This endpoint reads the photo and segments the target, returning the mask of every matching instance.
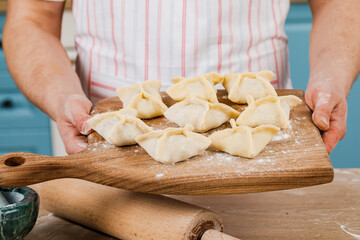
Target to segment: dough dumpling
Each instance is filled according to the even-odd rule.
[[[186,124],[190,124],[195,127],[194,131],[199,132],[204,132],[210,129],[216,128],[225,122],[229,121],[229,119],[238,117],[240,113],[232,108],[224,104],[220,103],[210,103],[207,101],[199,99],[187,99],[171,106],[164,114],[166,118],[182,127],[184,127]]]
[[[128,110],[123,110],[98,114],[94,115],[92,118],[87,121],[90,127],[100,134],[105,140],[112,144],[116,146],[120,146],[131,145],[136,144],[135,137],[142,134],[147,133],[152,131],[152,128],[148,126],[142,121],[136,117],[136,109]]]
[[[224,79],[219,74],[215,73],[209,73],[203,75],[191,78],[183,78],[181,77],[177,78],[173,78],[172,81],[174,84],[167,89],[166,92],[170,97],[176,101],[181,101],[185,99],[196,98],[202,99],[213,103],[218,102],[217,95],[216,96],[217,91],[214,86],[218,83]]]
[[[217,148],[230,154],[248,158],[253,158],[259,154],[271,140],[274,135],[281,130],[277,127],[272,125],[262,125],[258,127],[254,128],[249,127],[245,126],[236,126],[235,120],[231,119],[230,121],[232,128],[225,129],[220,131],[218,131],[209,136],[212,142],[212,145]]]
[[[194,126],[188,125],[183,128],[168,128],[164,130],[160,131],[155,131],[145,134],[139,136],[135,139],[138,144],[145,149],[148,154],[155,160],[160,162],[169,164],[178,162],[200,154],[204,151],[210,146],[211,142],[208,138],[200,134],[192,132]]]
[[[163,102],[159,92],[161,87],[161,82],[157,80],[149,80],[139,83],[135,83],[129,86],[125,86],[117,89],[118,96],[123,103],[123,108],[133,108],[137,110],[137,117],[143,119],[148,119],[160,116],[166,111],[167,107]]]
[[[248,106],[240,115],[236,121],[238,125],[254,127],[264,124],[271,124],[277,126],[281,128],[287,128],[290,126],[289,117],[290,111],[292,107],[294,107],[302,102],[301,98],[291,95],[287,96],[279,96],[281,97],[273,96],[269,96],[259,99],[255,101],[251,96],[248,96]]]
[[[246,96],[250,95],[256,100],[263,97],[271,95],[272,96],[278,96],[273,86],[271,85],[270,80],[274,77],[274,73],[268,70],[267,70],[256,73],[241,73],[235,74],[233,73],[225,74],[222,83],[224,87],[227,91],[229,100],[235,103],[244,104],[246,103]]]

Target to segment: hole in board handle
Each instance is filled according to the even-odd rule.
[[[11,157],[7,159],[4,162],[5,165],[11,167],[16,167],[24,164],[25,162],[25,158],[21,157]]]

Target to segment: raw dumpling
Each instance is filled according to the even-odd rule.
[[[202,75],[215,86],[217,84],[223,81],[224,79],[225,78],[221,75],[217,73],[214,72],[210,73],[206,73]]]
[[[175,163],[179,161],[185,160],[193,156],[200,154],[204,151],[210,146],[211,142],[208,138],[200,134],[192,132],[194,126],[188,125],[183,128],[168,128],[164,130],[160,131],[155,131],[145,134],[139,136],[135,138],[136,142],[142,147],[143,147],[150,156],[157,161],[164,163]]]
[[[289,116],[291,108],[297,105],[303,101],[299,98],[290,94],[289,96],[279,96],[281,97],[273,96],[269,96],[259,99],[255,101],[251,96],[248,96],[248,107],[241,113],[236,122],[239,125],[254,127],[264,124],[271,124],[277,126],[281,128],[288,128],[290,124],[289,120]]]
[[[249,127],[245,126],[236,126],[235,120],[231,119],[230,121],[232,128],[225,129],[220,131],[218,131],[209,136],[212,142],[212,145],[217,148],[230,154],[248,158],[253,158],[261,152],[270,141],[275,134],[281,130],[277,127],[272,125],[262,125],[258,127],[254,128]]]
[[[142,134],[147,133],[152,131],[152,128],[148,126],[142,121],[136,117],[136,109],[127,109],[118,111],[102,113],[103,114],[97,114],[87,121],[90,127],[100,134],[105,140],[111,143],[116,146],[120,146],[131,145],[136,144],[135,137]]]
[[[218,83],[224,79],[217,73],[209,73],[203,75],[191,78],[183,78],[181,77],[177,78],[173,78],[172,81],[174,84],[167,89],[166,92],[170,97],[176,101],[181,101],[185,99],[195,98],[199,98],[213,103],[218,102],[217,95],[216,96],[217,91],[214,86]]]
[[[162,101],[159,91],[161,87],[161,82],[157,80],[148,80],[141,83],[135,83],[129,86],[122,87],[117,89],[117,92],[121,101],[123,102],[123,107],[125,108],[129,107],[133,108],[137,110],[137,118],[147,119],[152,118],[163,115],[167,108],[167,107]]]
[[[234,74],[232,73],[224,75],[224,80],[221,82],[227,91],[229,100],[236,103],[242,104],[246,103],[246,96],[250,95],[256,100],[263,97],[270,95],[277,96],[277,93],[269,81],[274,77],[274,73],[268,70],[267,70],[256,73],[242,73]]]
[[[238,117],[240,113],[239,112],[224,104],[220,103],[210,103],[207,101],[199,99],[187,99],[171,106],[164,114],[166,118],[182,127],[183,127],[187,124],[191,124],[195,127],[195,131],[200,132],[204,132],[210,129],[215,128],[228,121],[229,119]]]

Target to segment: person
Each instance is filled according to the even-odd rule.
[[[189,77],[209,72],[217,73],[255,71],[266,69],[274,71],[276,76],[272,83],[277,88],[291,88],[288,66],[287,38],[283,28],[289,7],[289,0],[249,0],[245,1],[225,0],[164,1],[160,0],[129,1],[121,0],[73,0],[73,10],[77,27],[77,34],[75,39],[78,55],[75,73],[60,40],[61,23],[64,4],[61,0],[10,0],[8,4],[7,17],[3,34],[3,45],[9,70],[15,82],[26,97],[56,121],[58,129],[69,154],[77,152],[87,147],[86,136],[91,130],[86,123],[93,103],[104,97],[114,96],[116,87],[154,78],[161,80],[166,88],[170,83],[169,78],[179,76]],[[346,131],[347,104],[346,99],[352,85],[360,70],[360,14],[360,0],[341,1],[335,0],[309,0],[314,22],[310,38],[310,75],[305,96],[306,103],[313,111],[313,121],[322,132],[322,137],[329,154],[344,136]]]

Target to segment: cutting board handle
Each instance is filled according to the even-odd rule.
[[[75,177],[74,172],[74,165],[78,162],[75,160],[83,155],[85,151],[79,153],[62,157],[57,157],[28,153],[18,152],[10,153],[0,156],[0,186],[7,187],[16,187],[25,186],[37,183],[59,178]]]

